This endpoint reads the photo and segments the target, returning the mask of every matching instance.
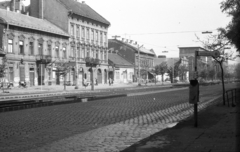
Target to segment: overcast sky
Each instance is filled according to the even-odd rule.
[[[112,38],[113,35],[118,35],[122,38],[126,38],[135,41],[149,49],[153,48],[157,55],[166,55],[169,57],[178,57],[178,46],[200,46],[200,44],[196,42],[195,34],[203,39],[207,36],[200,33],[203,31],[213,31],[220,27],[225,27],[229,23],[230,19],[226,14],[222,13],[220,7],[220,3],[224,0],[85,0],[86,5],[87,4],[111,23],[109,29],[108,38]],[[169,53],[165,54],[161,51],[169,51]],[[27,4],[30,0],[26,0]]]

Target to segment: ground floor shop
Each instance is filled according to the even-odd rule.
[[[65,81],[68,85],[76,85],[76,83],[80,86],[81,86],[84,80],[90,83],[93,81],[96,84],[107,84],[108,82],[108,66],[103,65],[91,68],[92,67],[86,67],[84,63],[82,64],[78,64],[78,69],[74,66],[69,66],[67,70],[65,72],[65,76],[61,71],[57,70],[57,63],[51,64],[45,64],[34,62],[9,61],[8,62],[5,77],[6,81],[10,82],[14,82],[13,83],[14,86],[18,86],[20,81],[24,81],[26,82],[28,86],[47,85],[63,85]]]

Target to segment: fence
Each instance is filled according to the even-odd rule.
[[[232,107],[236,106],[236,103],[237,105],[240,99],[239,96],[240,92],[240,88],[234,88],[236,89],[227,90],[226,93],[226,100],[228,104],[228,108],[230,106],[230,102],[232,102]]]

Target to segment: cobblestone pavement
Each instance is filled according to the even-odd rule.
[[[0,116],[1,123],[0,124],[0,151],[2,152],[17,151],[15,152],[24,151],[34,152],[37,151],[91,151],[119,151],[142,139],[171,125],[191,115],[192,111],[192,105],[188,104],[188,90],[178,90],[180,91],[175,91],[160,93],[148,94],[141,96],[124,97],[113,99],[107,99],[83,103],[78,103],[46,107],[10,112],[2,113]],[[213,86],[204,88],[202,92],[205,95],[201,99],[200,109],[205,107],[212,102],[207,99],[213,98],[212,97],[213,92],[221,92],[221,88],[218,86]]]

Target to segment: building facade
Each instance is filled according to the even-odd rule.
[[[134,70],[134,65],[130,63],[126,60],[116,53],[109,52],[108,57],[110,58],[108,59],[109,65],[109,78],[111,78],[112,79],[114,83],[131,83],[133,82]]]
[[[86,79],[89,81],[98,79],[98,84],[107,83],[108,77],[108,50],[107,52],[108,44],[107,38],[108,32],[108,27],[110,26],[110,22],[109,22],[90,7],[85,3],[72,0],[31,0],[30,15],[39,18],[43,18],[49,21],[59,27],[64,31],[70,35],[69,42],[69,53],[67,59],[71,62],[74,67],[72,70],[72,76],[70,76],[70,80],[71,84],[76,84],[81,85],[84,79]],[[100,63],[95,67],[91,70],[91,67],[87,66],[86,62],[86,58],[98,59]],[[91,76],[90,72],[93,71],[93,79]]]
[[[134,65],[134,73],[133,78],[134,82],[136,82],[139,75],[139,70],[140,72],[140,79],[150,79],[154,77],[151,73],[154,67],[154,58],[156,58],[156,56],[153,50],[150,50],[143,47],[139,49],[138,50],[138,46],[136,43],[128,42],[115,39],[109,39],[108,42],[109,50],[115,52],[129,62]],[[140,55],[140,59],[139,57]]]
[[[7,80],[14,83],[14,87],[18,85],[19,81],[25,81],[31,86],[44,84],[48,83],[51,84],[56,82],[56,75],[52,71],[52,67],[49,67],[49,63],[57,59],[64,59],[67,53],[69,41],[69,35],[65,32],[56,26],[45,20],[35,18],[15,12],[0,9],[0,24],[2,32],[1,33],[1,47],[6,54],[8,68],[6,72],[6,76]]]
[[[201,47],[179,47],[179,57],[182,58],[183,64],[188,66],[189,72],[188,71],[186,78],[187,76],[189,80],[194,79],[194,69],[195,53],[197,51],[207,51],[207,50]],[[212,67],[213,62],[212,61],[212,57],[210,56],[200,56],[202,57],[198,57],[198,68],[205,69],[203,68],[208,69],[211,65]]]

